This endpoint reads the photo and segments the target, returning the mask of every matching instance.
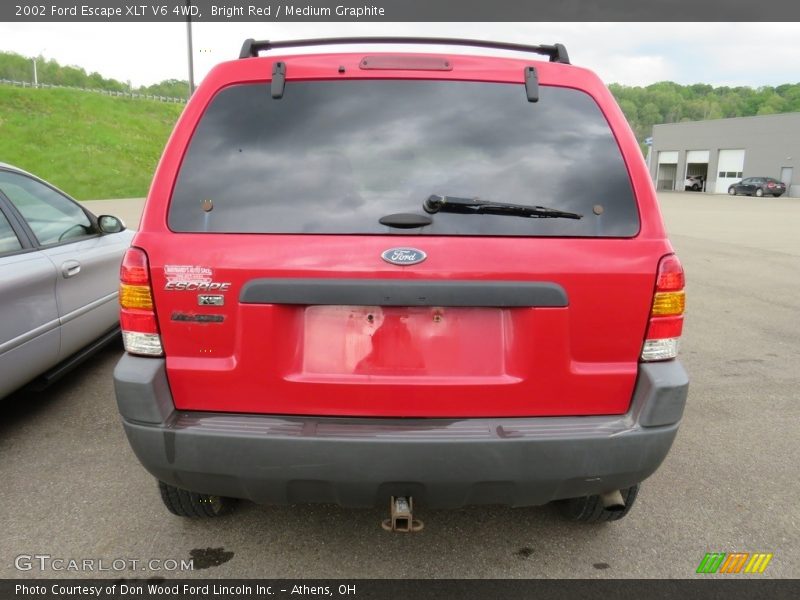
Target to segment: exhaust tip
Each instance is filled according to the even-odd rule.
[[[600,494],[600,498],[604,509],[611,512],[622,512],[625,508],[625,503],[620,490],[613,491]]]

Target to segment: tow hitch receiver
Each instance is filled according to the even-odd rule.
[[[424,526],[423,521],[413,518],[413,497],[396,497],[392,496],[390,502],[390,518],[383,521],[382,526],[386,531],[403,532],[416,532],[422,530]]]

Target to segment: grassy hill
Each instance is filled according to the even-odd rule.
[[[0,162],[9,163],[29,171],[49,181],[77,199],[142,197],[146,194],[154,171],[168,137],[184,106],[148,100],[106,96],[77,90],[16,88],[0,84]]]

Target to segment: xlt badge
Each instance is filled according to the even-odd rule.
[[[198,305],[203,306],[220,306],[224,305],[224,295],[210,295],[198,294]]]

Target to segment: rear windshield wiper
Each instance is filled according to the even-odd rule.
[[[432,195],[422,203],[424,210],[431,215],[440,212],[446,212],[464,214],[486,214],[516,216],[534,218],[558,218],[581,219],[584,215],[541,206],[533,206],[456,197]]]

